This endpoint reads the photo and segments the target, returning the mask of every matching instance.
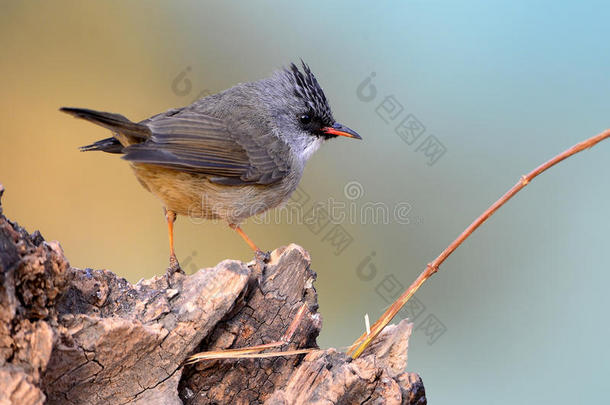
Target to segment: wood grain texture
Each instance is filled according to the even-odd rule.
[[[290,340],[281,350],[317,348],[316,339],[322,326],[314,283],[316,275],[310,267],[310,257],[302,247],[291,245],[273,251],[269,262],[261,269],[257,264],[228,260],[188,276],[177,273],[171,277],[156,277],[133,284],[107,270],[78,269],[70,266],[57,242],[46,242],[38,232],[31,234],[3,216],[0,200],[0,359],[0,405],[11,404],[228,404],[370,403],[425,404],[425,392],[419,375],[406,372],[407,348],[411,325],[406,320],[385,330],[360,358],[354,361],[334,349],[320,350],[307,354],[266,358],[208,360],[184,367],[184,360],[195,352],[241,348],[278,341],[290,330]],[[301,320],[296,327],[292,323],[298,312]]]

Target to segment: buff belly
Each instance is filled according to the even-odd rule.
[[[231,186],[221,185],[210,182],[206,175],[194,174],[147,164],[131,164],[132,168],[141,184],[161,201],[166,208],[178,214],[195,218],[202,218],[214,220],[224,220],[231,224],[238,224],[250,216],[258,214],[275,207],[287,200],[296,187],[297,181],[291,181],[287,178],[271,185],[249,185]]]

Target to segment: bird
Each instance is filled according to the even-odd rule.
[[[174,108],[139,122],[133,122],[122,115],[83,108],[63,107],[59,110],[111,130],[112,136],[82,147],[81,151],[99,151],[119,155],[128,162],[141,185],[161,201],[168,229],[169,245],[169,266],[166,274],[183,273],[174,250],[174,223],[178,215],[224,221],[239,234],[254,252],[257,259],[265,260],[269,257],[249,238],[240,225],[247,218],[278,206],[287,201],[296,189],[303,175],[306,162],[319,147],[328,140],[339,137],[362,139],[358,133],[335,121],[327,98],[309,66],[301,60],[300,68],[293,63],[260,80],[238,84],[221,92],[204,97],[184,107]]]

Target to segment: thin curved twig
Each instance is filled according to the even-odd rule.
[[[548,169],[571,156],[584,150],[592,147],[603,140],[610,137],[610,128],[603,132],[582,142],[577,144],[538,167],[526,175],[522,176],[518,182],[507,192],[484,212],[467,228],[432,262],[428,264],[426,268],[398,299],[393,303],[375,323],[372,327],[370,334],[364,333],[350,346],[347,352],[354,358],[358,357],[364,350],[379,334],[428,278],[438,271],[440,265],[482,224],[502,206],[536,177]]]

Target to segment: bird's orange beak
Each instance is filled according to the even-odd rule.
[[[325,127],[321,129],[321,132],[327,134],[347,137],[361,140],[363,138],[359,134],[347,127],[339,123],[335,123],[332,127]]]

